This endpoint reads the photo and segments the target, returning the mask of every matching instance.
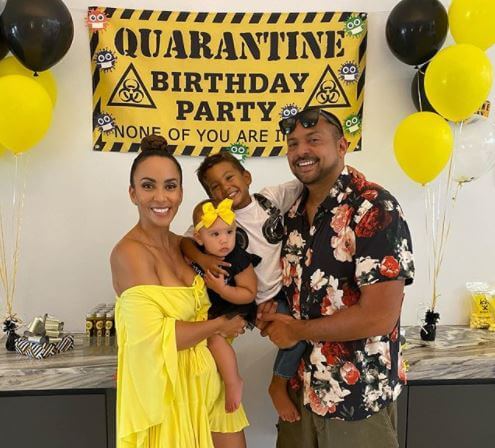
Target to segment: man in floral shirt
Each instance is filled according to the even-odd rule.
[[[279,348],[291,347],[301,340],[308,340],[308,348],[301,362],[298,381],[292,381],[291,395],[300,413],[300,419],[293,423],[280,421],[277,446],[281,448],[366,447],[386,448],[398,446],[395,428],[395,402],[405,378],[400,351],[399,334],[399,321],[404,285],[412,283],[414,272],[410,234],[399,204],[390,193],[378,185],[350,175],[345,167],[344,159],[348,145],[338,118],[321,109],[311,108],[280,122],[281,129],[287,136],[289,165],[293,173],[305,186],[303,193],[285,216],[285,234],[282,252],[283,282],[293,316],[268,313],[261,318],[269,323],[264,331]]]

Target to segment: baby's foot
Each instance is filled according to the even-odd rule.
[[[290,422],[294,422],[300,420],[300,415],[290,397],[287,390],[287,380],[278,376],[274,376],[269,387],[269,392],[274,406],[278,414],[283,421]]]
[[[225,383],[225,409],[227,413],[231,413],[237,410],[241,404],[243,391],[243,381],[241,377],[237,376],[234,381],[230,381]]]

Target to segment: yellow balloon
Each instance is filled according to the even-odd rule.
[[[451,33],[457,43],[465,43],[474,45],[484,50],[492,46],[495,42],[495,27],[491,21],[495,16],[495,0],[453,0],[449,9],[449,23]]]
[[[28,77],[39,83],[39,84],[45,88],[51,99],[54,106],[57,98],[57,87],[55,79],[51,71],[48,70],[38,73],[36,77],[33,72],[25,67],[14,57],[10,56],[0,61],[0,76],[13,75],[23,75]]]
[[[413,180],[423,185],[433,180],[444,168],[452,154],[454,140],[452,131],[448,123],[440,115],[430,112],[417,112],[405,118],[397,127],[394,138],[394,150],[397,161],[405,173]]]
[[[24,152],[32,148],[44,137],[51,123],[53,106],[50,97],[44,88],[35,81],[23,75],[7,75],[0,78],[0,143],[15,154]]]
[[[484,52],[479,48],[469,44],[457,44],[441,50],[430,62],[426,71],[424,83],[427,97],[434,109],[442,116],[452,121],[457,122],[468,118],[478,110],[487,98],[490,91],[493,79],[493,70],[490,60]]]

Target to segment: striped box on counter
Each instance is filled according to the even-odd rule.
[[[70,333],[62,337],[60,341],[51,343],[47,342],[42,343],[34,342],[30,342],[27,337],[20,337],[15,342],[15,348],[18,353],[32,358],[41,359],[74,349],[74,337]]]

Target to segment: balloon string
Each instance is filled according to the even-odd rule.
[[[446,198],[446,206],[443,219],[442,234],[441,251],[438,270],[439,269],[444,257],[446,245],[450,231],[452,219],[452,215],[455,208],[457,195],[459,191],[459,183],[453,196],[451,193],[453,188],[453,172],[455,168],[455,149],[456,145],[454,145],[454,150],[451,156],[447,181],[447,187],[445,192]],[[455,140],[456,142],[462,132],[463,121],[455,125]]]
[[[442,226],[442,245],[446,241],[451,220],[449,219],[451,214],[453,210],[453,205],[455,205],[455,201],[453,201],[451,193],[453,186],[453,173],[455,166],[455,153],[455,146],[450,159],[449,168],[445,193],[445,197],[446,205],[449,203],[450,207],[445,207]],[[462,131],[462,122],[455,126],[455,142],[459,137],[459,136]]]
[[[19,257],[20,239],[22,224],[22,213],[25,199],[26,181],[26,157],[22,154],[16,155],[15,190],[17,190],[20,186],[20,199],[14,209],[15,219],[15,246],[13,254],[12,285],[10,310],[8,310],[9,314],[12,312],[13,300],[15,292],[17,274]],[[20,164],[20,170],[18,169]],[[22,185],[18,184],[22,183]]]
[[[10,228],[4,229],[4,216],[0,207],[0,278],[6,300],[6,318],[15,318],[19,323],[20,321],[13,312],[13,308],[17,274],[19,261],[22,214],[24,204],[26,185],[26,170],[28,158],[21,154],[15,155],[15,165],[12,202],[13,203],[12,216],[12,229],[14,240],[12,258],[7,254],[12,246],[7,247],[6,244],[7,237],[10,232]],[[7,260],[12,260],[11,270]]]
[[[418,73],[417,80],[417,90],[419,106],[421,112],[423,112],[422,96],[420,90],[420,82],[421,70],[418,70],[417,75]]]
[[[436,286],[444,259],[447,243],[450,233],[453,212],[458,201],[456,201],[459,190],[461,184],[459,182],[453,195],[452,196],[453,182],[453,174],[455,167],[455,144],[454,146],[454,150],[450,158],[447,177],[444,186],[445,191],[440,191],[438,195],[443,196],[444,200],[443,206],[439,210],[441,217],[440,235],[437,241],[438,246],[437,246],[434,257],[434,266],[433,279],[434,291],[432,305],[432,311],[434,310],[437,302]],[[455,126],[455,140],[457,140],[462,131],[462,122]]]
[[[432,242],[429,250],[428,265],[428,271],[429,277],[432,287],[432,310],[434,310],[438,296],[437,289],[438,291],[437,285],[438,277],[436,274],[436,268],[438,260],[439,252],[438,227],[437,225],[439,221],[439,213],[441,206],[439,199],[440,197],[438,189],[438,184],[434,186],[427,184],[427,203],[426,205],[430,215],[427,219],[427,231],[428,239]]]
[[[462,187],[462,183],[458,182],[454,193],[451,198],[452,199],[448,202],[450,205],[450,210],[449,214],[447,227],[444,239],[442,242],[442,250],[440,256],[438,269],[439,271],[444,258],[445,250],[450,233],[451,226],[452,222],[452,214],[454,213],[455,207],[457,204],[457,197]]]
[[[427,241],[431,243],[427,245],[427,265],[428,279],[429,283],[432,287],[432,295],[434,296],[435,292],[435,288],[433,272],[432,268],[433,268],[432,258],[435,259],[434,253],[435,249],[434,238],[434,234],[432,228],[434,220],[432,219],[434,214],[432,206],[432,199],[431,184],[427,184],[424,190],[425,208],[427,213],[425,213],[425,225]]]
[[[9,308],[8,304],[10,303],[9,292],[10,291],[7,270],[6,254],[4,233],[3,220],[3,215],[0,207],[0,274],[2,285],[4,292],[6,300],[6,307]]]

